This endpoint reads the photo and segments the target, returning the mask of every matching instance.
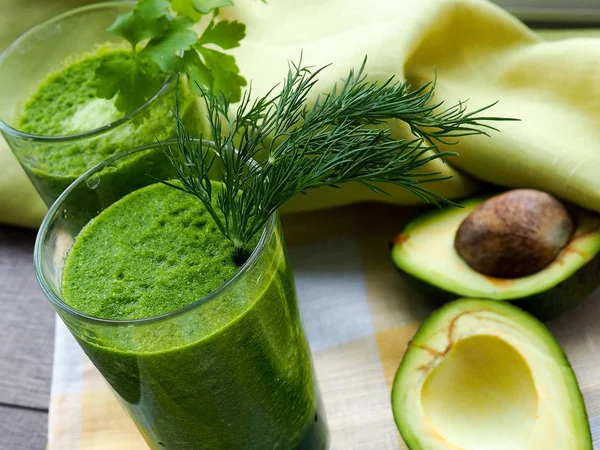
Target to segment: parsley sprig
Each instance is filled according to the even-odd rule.
[[[317,82],[317,76],[324,68],[313,70],[300,64],[292,64],[278,94],[274,94],[275,87],[265,96],[253,100],[250,88],[246,90],[236,110],[230,112],[232,101],[226,96],[206,89],[204,97],[213,144],[192,138],[176,111],[177,150],[165,146],[164,150],[176,171],[181,184],[166,184],[195,196],[204,204],[222,233],[233,243],[235,259],[241,264],[248,253],[247,245],[279,207],[296,195],[324,186],[336,187],[345,182],[359,182],[376,192],[387,194],[381,182],[397,185],[430,202],[448,202],[445,198],[426,188],[423,184],[447,179],[439,173],[422,170],[430,161],[457,154],[453,152],[434,151],[438,143],[457,143],[457,137],[480,134],[494,129],[486,121],[514,120],[480,115],[492,105],[468,113],[462,102],[445,109],[432,101],[436,83],[428,83],[414,90],[405,82],[395,81],[393,77],[383,84],[367,81],[365,62],[358,71],[351,71],[343,83],[317,99],[310,107],[306,99]],[[409,124],[414,136],[408,139],[395,139],[384,123],[395,118]],[[210,174],[216,160],[222,168],[222,188],[217,193],[212,188]]]
[[[219,8],[233,4],[228,0],[141,0],[132,11],[119,15],[108,31],[127,40],[130,45],[133,56],[130,60],[104,61],[96,72],[97,97],[110,99],[117,95],[115,106],[122,112],[129,113],[150,99],[160,88],[164,80],[156,77],[156,66],[166,74],[186,73],[191,81],[190,87],[194,93],[201,94],[203,90],[210,88],[229,97],[233,101],[240,101],[242,88],[247,82],[240,74],[234,57],[222,51],[237,47],[245,36],[245,25],[236,21],[217,21]],[[192,27],[206,14],[211,14],[211,20],[199,37]]]

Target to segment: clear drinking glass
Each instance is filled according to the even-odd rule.
[[[66,68],[68,64],[78,61],[95,54],[101,49],[128,49],[128,43],[123,39],[113,35],[106,30],[115,20],[118,14],[129,12],[134,8],[135,2],[120,1],[90,5],[69,11],[31,29],[14,42],[0,57],[0,130],[44,201],[49,206],[56,200],[62,191],[86,170],[110,156],[127,149],[174,137],[173,117],[170,111],[175,103],[175,81],[173,77],[166,79],[162,87],[151,99],[134,111],[108,123],[97,123],[102,114],[90,110],[90,128],[67,135],[36,135],[21,131],[21,118],[27,101],[50,76]],[[195,115],[197,104],[182,81],[179,94],[182,113],[187,125],[200,123]],[[57,170],[56,160],[66,161],[74,155],[81,155],[83,162],[72,168],[67,167]]]
[[[274,215],[268,222],[256,249],[236,275],[214,292],[190,305],[162,316],[138,320],[108,320],[87,316],[67,305],[61,298],[61,280],[64,261],[80,229],[100,212],[137,188],[162,180],[174,178],[174,172],[160,148],[154,145],[122,153],[94,167],[67,188],[50,209],[41,226],[36,243],[34,257],[36,275],[42,290],[91,360],[109,383],[152,449],[194,449],[327,449],[328,433],[308,346],[301,326],[294,284],[288,261],[278,216]],[[215,165],[213,179],[219,179],[220,168]],[[229,311],[219,320],[215,311]]]

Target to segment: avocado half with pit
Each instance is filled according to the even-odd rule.
[[[395,377],[392,392],[392,403],[395,420],[403,438],[411,450],[592,450],[592,439],[584,402],[574,373],[565,355],[547,328],[535,318],[511,304],[477,299],[461,299],[446,305],[434,313],[424,322],[411,342]]]
[[[518,278],[497,278],[480,273],[469,266],[458,253],[455,247],[455,236],[463,221],[479,206],[491,197],[483,196],[464,201],[462,208],[452,206],[426,213],[411,221],[394,240],[392,248],[392,258],[395,265],[413,287],[437,301],[445,302],[460,297],[482,298],[503,301],[511,301],[544,321],[553,318],[578,304],[596,288],[600,280],[600,217],[581,209],[572,210],[571,215],[575,223],[575,231],[567,244],[550,264],[536,273]]]

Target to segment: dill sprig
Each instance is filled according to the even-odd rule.
[[[276,87],[262,97],[252,99],[251,89],[246,91],[233,113],[228,96],[205,89],[204,95],[213,143],[190,136],[176,110],[177,153],[170,148],[164,149],[179,177],[182,185],[167,184],[197,197],[205,206],[221,232],[233,243],[236,262],[243,262],[249,241],[263,229],[270,216],[282,205],[296,195],[324,186],[337,187],[342,183],[353,181],[361,183],[378,193],[388,194],[378,183],[388,183],[400,186],[427,201],[437,204],[449,201],[424,187],[424,183],[448,179],[437,172],[422,172],[422,168],[432,160],[457,154],[453,152],[437,151],[437,144],[454,144],[457,137],[482,134],[495,129],[484,122],[510,119],[479,116],[493,104],[468,114],[464,101],[440,111],[441,103],[432,103],[435,86],[435,81],[412,90],[406,81],[398,82],[393,77],[382,84],[366,81],[365,60],[358,71],[352,70],[342,84],[319,96],[313,105],[307,105],[307,97],[317,82],[317,77],[327,66],[314,70],[301,64],[291,64],[278,94],[274,94]],[[413,139],[393,139],[389,128],[380,126],[391,119],[398,119],[408,124],[414,135]],[[221,168],[222,188],[217,195],[212,187],[210,173],[217,159]],[[215,194],[217,209],[212,205]]]

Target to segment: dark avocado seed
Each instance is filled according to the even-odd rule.
[[[519,278],[538,272],[550,264],[569,241],[574,229],[574,224],[565,207],[554,197],[544,192],[531,189],[518,189],[501,194],[491,198],[479,206],[463,221],[456,234],[454,244],[457,251],[470,267],[483,274],[500,278]]]

